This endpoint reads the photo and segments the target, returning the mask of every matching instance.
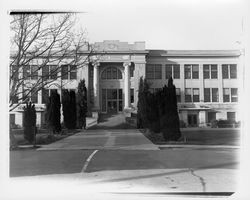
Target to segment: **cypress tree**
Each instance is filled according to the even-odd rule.
[[[61,106],[59,93],[58,95],[57,91],[52,91],[48,101],[46,105],[46,122],[48,126],[48,127],[53,133],[58,133],[61,131],[60,116],[60,108]]]
[[[35,105],[30,102],[29,104],[27,103],[26,102],[26,107],[24,107],[24,138],[30,143],[32,143],[33,142],[35,138],[36,124],[36,114]]]
[[[69,114],[70,118],[70,127],[68,128],[73,129],[77,128],[76,127],[77,116],[76,113],[77,115],[76,110],[76,96],[75,91],[70,91],[70,116]]]
[[[63,114],[63,119],[65,127],[69,129],[70,127],[70,95],[68,90],[63,90],[62,98]]]
[[[85,80],[83,79],[82,81],[81,79],[78,85],[77,100],[77,112],[78,124],[79,128],[83,128],[86,129],[86,125],[87,107],[87,90],[85,84]]]
[[[140,77],[139,86],[138,96],[137,111],[137,128],[143,128],[142,118],[143,106],[144,106],[143,103],[143,83],[144,85],[143,79],[144,78]]]
[[[162,111],[163,110],[161,117],[161,128],[165,140],[174,140],[174,141],[178,140],[181,136],[181,134],[179,124],[179,118],[178,114],[177,107],[176,90],[174,84],[173,86],[173,81],[171,77],[170,77],[168,81],[168,87],[164,86],[163,91]]]

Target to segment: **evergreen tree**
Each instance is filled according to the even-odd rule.
[[[142,119],[143,105],[143,83],[144,85],[143,79],[144,78],[140,77],[139,85],[138,96],[137,111],[137,128],[143,128]]]
[[[70,91],[70,116],[69,114],[70,118],[70,127],[68,128],[72,129],[75,129],[76,127],[77,116],[76,109],[76,96],[75,91]]]
[[[59,133],[61,131],[60,116],[60,108],[61,106],[59,93],[58,95],[57,91],[53,91],[50,96],[49,99],[49,100],[46,106],[46,120],[48,127],[52,132],[53,130],[53,134],[55,133]]]
[[[35,138],[36,124],[36,114],[35,105],[30,102],[31,103],[26,103],[26,107],[24,107],[24,138],[30,143],[32,143],[33,142]]]
[[[86,125],[87,107],[87,90],[85,84],[85,80],[83,79],[82,81],[81,79],[78,85],[77,100],[77,112],[78,124],[79,128],[83,128],[86,129]]]
[[[70,95],[68,90],[63,90],[62,99],[63,115],[63,119],[65,127],[69,129],[70,127]]]
[[[177,109],[177,105],[176,90],[174,84],[173,86],[173,81],[171,77],[170,77],[168,81],[168,87],[164,85],[163,91],[161,105],[162,110],[161,115],[160,123],[162,132],[165,139],[166,140],[174,140],[174,141],[178,140],[181,136],[180,128],[179,123],[179,118]]]

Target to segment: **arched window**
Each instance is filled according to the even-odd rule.
[[[114,67],[109,67],[107,68],[102,72],[101,77],[103,79],[122,79],[122,74],[120,70],[118,68]]]

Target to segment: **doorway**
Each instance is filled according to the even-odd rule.
[[[122,90],[123,89],[102,89],[102,112],[105,113],[109,113],[113,114],[118,113],[123,111],[122,91]]]
[[[191,127],[197,127],[197,115],[195,114],[189,114],[188,117],[188,126]]]

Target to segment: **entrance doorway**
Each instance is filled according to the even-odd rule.
[[[188,117],[188,126],[191,127],[197,127],[197,115],[195,114],[189,114]]]
[[[111,114],[122,112],[123,108],[122,93],[122,89],[102,89],[102,112],[107,113],[113,113]]]

